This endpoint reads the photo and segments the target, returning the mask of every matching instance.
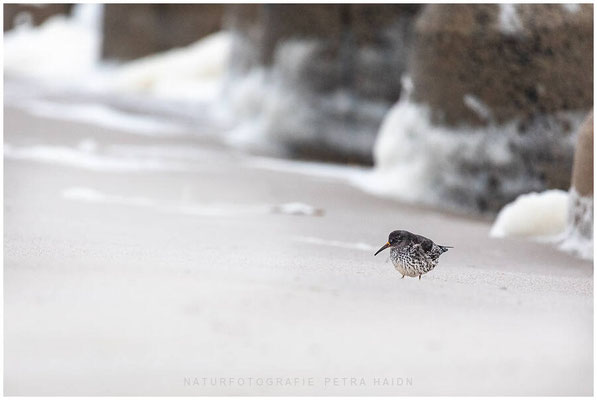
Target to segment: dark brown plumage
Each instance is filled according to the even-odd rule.
[[[405,276],[414,277],[418,276],[420,280],[422,275],[432,270],[437,266],[440,255],[447,251],[452,246],[444,246],[434,243],[431,239],[403,230],[397,230],[390,233],[387,243],[378,250],[374,255],[376,255],[385,249],[391,247],[390,257],[396,269],[402,274],[402,279]]]

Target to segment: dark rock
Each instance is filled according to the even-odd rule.
[[[581,126],[579,130],[574,159],[572,178],[572,186],[580,196],[587,197],[593,197],[593,172],[594,168],[593,157],[593,112],[591,111]]]
[[[443,5],[427,5],[416,22],[414,45],[409,71],[415,85],[414,100],[429,105],[433,112],[434,122],[454,126],[463,124],[484,125],[488,122],[461,101],[465,95],[473,95],[491,110],[492,121],[499,123],[520,119],[531,125],[536,116],[568,110],[587,110],[593,105],[593,5],[585,4],[571,10],[560,4],[484,5]],[[511,15],[504,11],[504,7],[510,7]]]
[[[320,4],[266,4],[262,5],[236,5],[229,8],[227,25],[246,41],[253,42],[249,47],[258,55],[233,54],[233,60],[242,64],[270,66],[275,63],[276,50],[287,41],[317,41],[318,50],[295,79],[317,91],[327,92],[341,87],[355,89],[359,94],[396,102],[400,93],[400,77],[405,70],[412,21],[420,6],[414,5]],[[251,57],[254,61],[247,63],[241,62],[244,57]]]
[[[4,31],[12,29],[18,21],[19,18],[30,22],[36,26],[41,24],[52,16],[61,14],[68,15],[71,11],[73,4],[4,4],[4,15],[3,19],[4,23]]]
[[[420,5],[312,4],[265,4],[234,6],[229,11],[227,25],[235,34],[231,69],[234,76],[243,75],[253,68],[266,68],[275,72],[275,78],[279,84],[286,87],[295,104],[295,109],[305,111],[293,113],[289,108],[287,120],[270,128],[269,137],[280,140],[294,156],[341,161],[372,162],[372,148],[374,139],[385,112],[400,96],[402,75],[406,67],[412,23]],[[344,139],[338,141],[339,130]],[[343,98],[338,103],[333,98]],[[301,51],[302,57],[296,55]]]
[[[106,59],[129,60],[178,47],[186,46],[209,34],[221,29],[225,6],[220,4],[106,4],[104,7],[102,57]]]

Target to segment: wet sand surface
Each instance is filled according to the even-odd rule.
[[[5,395],[180,395],[257,394],[536,395],[592,395],[593,388],[593,265],[543,244],[520,240],[488,238],[490,224],[480,219],[460,217],[370,196],[332,175],[300,173],[274,161],[253,157],[189,136],[158,137],[134,135],[112,129],[33,116],[15,108],[4,107],[4,185]],[[440,265],[421,280],[401,278],[389,261],[388,252],[372,257],[392,229],[406,229],[455,247],[441,257]]]

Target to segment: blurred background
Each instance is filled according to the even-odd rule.
[[[13,394],[64,394],[65,382],[79,381],[74,394],[193,394],[192,388],[172,387],[172,380],[191,374],[251,370],[230,361],[231,353],[265,360],[260,371],[292,359],[306,372],[313,361],[321,364],[317,377],[343,370],[359,375],[359,360],[342,357],[347,347],[372,360],[374,370],[392,370],[387,350],[364,344],[374,325],[390,340],[393,330],[404,330],[428,338],[404,353],[396,376],[429,372],[434,378],[414,388],[371,389],[368,393],[398,394],[587,394],[592,390],[588,338],[592,336],[593,177],[593,4],[4,4],[5,285],[7,292],[8,360],[5,384]],[[179,294],[157,294],[156,308],[173,301],[174,310],[157,311],[162,319],[181,311],[176,334],[161,326],[131,355],[132,365],[88,349],[112,348],[108,339],[112,333],[64,322],[82,341],[83,354],[104,360],[85,374],[47,372],[69,347],[56,337],[31,333],[42,316],[58,315],[77,298],[83,308],[70,311],[79,318],[92,308],[115,331],[145,304],[107,277],[111,269],[125,275],[139,296],[159,287],[159,274],[168,270],[168,286]],[[396,290],[392,268],[381,259],[373,273],[362,257],[384,243],[390,230],[411,229],[460,250],[431,281],[431,287]],[[351,388],[307,389],[202,387],[204,393],[344,393]],[[349,303],[366,323],[342,341],[325,336],[323,327],[340,335],[355,321],[341,313]],[[166,344],[163,357],[147,348],[178,339],[212,362],[204,364],[183,358],[184,348]],[[340,317],[340,326],[321,315],[310,321],[294,293],[308,291],[306,304]],[[542,386],[537,382],[546,376],[560,377],[565,364],[583,371],[571,381]],[[454,347],[448,348],[426,333],[455,320],[461,324],[444,333]],[[530,347],[535,357],[519,358],[529,336],[565,324]],[[488,371],[501,371],[488,380],[461,381],[486,359]],[[147,393],[111,375],[125,370],[134,382],[153,377]],[[129,333],[132,341],[155,322],[142,312]],[[443,316],[432,322],[419,318],[447,297]],[[545,348],[569,342],[571,336],[579,339],[575,350],[545,353]],[[320,333],[287,331],[297,316]],[[116,385],[107,392],[89,381],[95,372]],[[129,304],[113,316],[98,299],[114,295],[114,306]],[[47,261],[64,274],[61,285],[45,275]],[[413,304],[399,317],[388,317],[395,301]],[[288,354],[284,344],[291,336],[306,355]],[[262,309],[267,309],[260,323],[238,317]],[[46,361],[39,364],[33,343],[44,343]],[[422,361],[438,357],[438,371],[428,372]],[[464,339],[478,328],[487,334],[471,344]],[[154,281],[141,283],[138,277],[155,269]],[[572,302],[582,311],[571,316],[563,306]],[[460,358],[470,344],[479,355]],[[272,301],[292,311],[292,317],[270,305]],[[449,373],[439,369],[441,364],[462,366]],[[261,342],[263,325],[269,328],[270,341]],[[211,349],[206,343],[221,343],[223,354]],[[504,334],[498,326],[519,327]],[[511,346],[499,352],[496,342]],[[563,308],[553,311],[555,298]],[[274,316],[283,322],[269,326]],[[235,336],[245,329],[247,338]]]
[[[370,186],[398,198],[469,211],[495,212],[522,192],[570,188],[576,130],[593,105],[593,74],[592,5],[579,5],[360,5],[193,4],[185,5],[11,5],[5,6],[5,76],[42,78],[81,89],[83,85],[104,92],[177,102],[219,102],[219,113],[189,104],[186,117],[201,120],[226,114],[225,140],[258,151],[276,151],[288,157],[375,166],[379,173]],[[138,97],[128,100],[140,107]],[[90,73],[104,73],[90,80]]]

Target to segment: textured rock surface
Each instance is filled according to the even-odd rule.
[[[432,5],[425,7],[415,25],[415,44],[411,59],[410,72],[415,86],[414,100],[431,105],[435,122],[449,125],[470,124],[484,125],[489,120],[501,123],[520,117],[520,127],[523,131],[538,116],[566,110],[587,110],[593,106],[593,7],[589,4],[573,7],[558,5],[489,5],[480,5]],[[466,95],[472,96],[490,110],[490,115],[484,116],[464,101]]]
[[[221,29],[224,6],[220,4],[106,4],[104,10],[102,57],[106,59],[129,60],[177,47],[185,46],[209,34]]]
[[[5,31],[12,29],[18,22],[30,22],[34,25],[39,25],[52,16],[59,14],[69,14],[73,4],[4,4],[3,29]]]

